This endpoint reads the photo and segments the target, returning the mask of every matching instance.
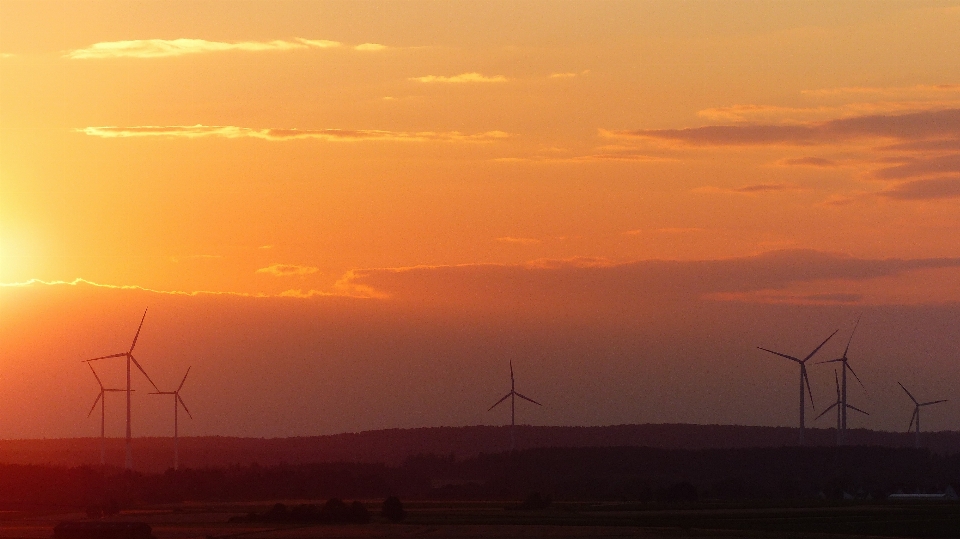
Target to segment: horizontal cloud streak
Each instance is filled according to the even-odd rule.
[[[214,137],[233,139],[240,138],[252,138],[273,141],[304,139],[314,139],[333,142],[382,141],[406,141],[410,142],[445,141],[485,142],[510,137],[508,133],[500,131],[491,131],[473,134],[465,134],[458,132],[403,132],[379,130],[313,129],[280,129],[270,128],[260,129],[232,126],[205,126],[200,124],[192,126],[181,126],[89,127],[77,130],[88,135],[106,138],[161,137],[197,138]]]
[[[509,79],[500,75],[490,76],[486,76],[476,72],[472,72],[453,76],[444,76],[430,75],[419,77],[414,77],[409,80],[425,83],[496,83],[505,82]]]
[[[612,136],[647,139],[691,146],[726,146],[805,145],[832,144],[860,139],[881,138],[908,140],[954,137],[960,136],[960,109],[948,109],[897,115],[876,115],[837,119],[823,122],[792,125],[755,124],[747,125],[719,125],[680,129],[643,130],[605,132]]]
[[[292,41],[278,40],[263,42],[248,41],[240,42],[223,42],[181,38],[172,40],[156,39],[118,41],[96,43],[86,48],[78,49],[69,52],[64,56],[71,59],[145,58],[162,58],[204,53],[231,51],[259,52],[272,51],[283,51],[312,48],[329,48],[342,46],[339,42],[323,40],[313,40],[298,38]]]
[[[914,180],[901,183],[877,193],[880,196],[897,200],[931,200],[960,198],[960,177],[948,177],[944,178],[933,178]]]
[[[319,268],[311,266],[307,266],[287,264],[274,264],[267,267],[261,268],[256,270],[256,273],[261,273],[268,274],[279,277],[290,276],[300,276],[312,274],[318,272]]]

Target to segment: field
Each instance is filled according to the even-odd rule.
[[[791,537],[801,538],[834,537],[955,537],[960,535],[960,504],[846,505],[835,504],[801,507],[722,506],[701,505],[696,507],[665,509],[648,509],[622,504],[558,504],[551,509],[536,511],[507,510],[503,502],[407,502],[408,519],[400,524],[389,523],[376,516],[373,523],[360,525],[282,525],[274,523],[228,523],[229,517],[267,510],[270,504],[260,502],[254,504],[232,503],[181,504],[151,507],[121,513],[116,519],[144,521],[152,525],[156,539],[207,539],[211,538],[282,539],[396,537],[483,538],[544,537],[578,538],[583,537]],[[56,522],[83,518],[83,514],[58,511],[5,511],[0,514],[0,538],[48,539]],[[286,504],[319,503],[323,501],[285,500]],[[367,506],[376,513],[380,503],[369,501]]]

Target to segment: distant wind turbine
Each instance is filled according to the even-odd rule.
[[[859,316],[847,344],[842,357],[840,358],[819,362],[817,364],[842,362],[841,391],[843,405],[840,409],[841,413],[841,426],[838,432],[838,436],[841,445],[844,441],[846,436],[847,424],[847,416],[846,409],[850,408],[847,404],[847,370],[853,375],[864,390],[866,388],[855,372],[849,364],[847,355],[852,339],[859,324],[860,318]]]
[[[89,362],[103,359],[123,357],[127,358],[126,365],[126,387],[127,397],[126,420],[126,447],[125,468],[129,470],[133,468],[132,459],[131,409],[131,363],[135,365],[143,374],[151,384],[155,390],[160,391],[143,368],[137,361],[132,354],[134,348],[138,339],[145,317],[147,311],[145,310],[136,334],[131,346],[128,351],[90,359],[84,361]]]
[[[104,388],[101,380],[89,362],[86,363],[95,377],[100,389],[96,400],[88,413],[88,418],[93,412],[99,402],[101,405],[101,433],[100,462],[101,466],[105,464],[105,392],[123,392],[128,390],[120,389]]]
[[[174,470],[178,469],[179,462],[178,443],[178,410],[181,405],[188,415],[192,420],[192,415],[189,411],[180,395],[180,391],[184,384],[191,367],[188,368],[178,388],[174,391],[164,392],[158,391],[150,394],[161,395],[173,395],[174,411],[174,425],[175,429],[174,444]]]
[[[799,441],[800,445],[804,445],[805,418],[805,393],[810,395],[811,406],[815,408],[805,364],[828,341],[840,330],[836,330],[809,354],[802,360],[796,357],[780,353],[775,351],[760,347],[757,347],[762,350],[791,360],[798,363],[800,367],[800,399],[799,422]]]
[[[839,379],[835,369],[836,400],[834,404],[833,404],[816,417],[815,420],[820,418],[832,409],[836,407],[837,409],[837,445],[839,446],[843,443],[842,432],[842,415],[841,411],[843,407],[847,407],[867,415],[870,414],[852,405],[844,403],[842,397]]]
[[[920,449],[920,408],[924,406],[947,402],[947,399],[921,403],[917,401],[909,391],[899,382],[898,383],[915,405],[915,408],[909,425],[907,431],[909,433],[915,422],[916,424],[915,447]]]
[[[489,408],[488,412],[508,398],[511,398],[511,451],[515,450],[515,398],[519,397],[532,403],[542,406],[540,403],[521,394],[515,391],[515,385],[514,374],[511,360],[510,365],[511,391]]]

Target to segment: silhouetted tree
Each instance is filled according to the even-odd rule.
[[[401,502],[396,496],[390,496],[384,501],[381,514],[385,518],[393,522],[399,522],[405,519],[405,511]]]

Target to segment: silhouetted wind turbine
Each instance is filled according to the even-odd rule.
[[[838,435],[841,445],[844,441],[847,428],[847,417],[846,410],[849,406],[846,406],[847,400],[847,371],[849,370],[864,389],[865,387],[862,382],[849,364],[847,355],[852,339],[859,324],[860,318],[859,316],[849,339],[847,345],[841,358],[819,362],[817,364],[840,362],[842,363],[841,385],[841,393],[844,406],[840,407],[841,413],[841,427]]]
[[[88,413],[88,417],[90,417],[99,402],[101,405],[101,433],[100,462],[101,466],[105,464],[105,392],[123,392],[128,390],[120,389],[104,388],[101,380],[89,362],[86,363],[95,377],[100,388],[97,398]]]
[[[758,347],[760,349],[796,362],[800,365],[800,384],[799,441],[800,445],[804,445],[804,440],[805,422],[804,418],[805,410],[805,385],[806,387],[806,393],[810,395],[811,405],[815,408],[805,365],[808,360],[840,330],[836,330],[809,354],[802,360],[795,357],[764,348]]]
[[[913,396],[899,381],[898,384],[915,404],[915,408],[909,425],[907,431],[909,433],[914,424],[914,420],[916,423],[916,428],[915,447],[920,449],[920,408],[923,406],[931,405],[948,401],[946,399],[921,403],[916,400]]]
[[[842,418],[841,409],[845,406],[867,415],[870,414],[852,405],[846,404],[843,401],[841,393],[840,384],[836,370],[835,369],[836,402],[833,404],[816,417],[815,420],[820,418],[832,409],[836,407],[837,409],[837,446],[842,444],[841,430],[842,424]]]
[[[539,402],[533,400],[515,391],[515,385],[514,374],[511,360],[510,365],[511,391],[489,408],[488,412],[508,398],[512,399],[511,400],[511,451],[515,450],[515,398],[519,397],[532,403],[542,406]]]
[[[127,398],[126,421],[126,448],[125,469],[132,469],[132,445],[131,422],[131,362],[144,374],[155,390],[160,391],[139,363],[132,354],[134,348],[138,339],[145,317],[147,311],[145,310],[136,334],[131,346],[127,351],[91,359],[84,361],[88,362],[111,358],[126,357],[126,386]]]
[[[174,445],[174,470],[178,469],[179,460],[178,447],[178,410],[181,405],[192,420],[192,416],[179,393],[184,384],[191,367],[188,367],[187,371],[184,376],[179,386],[175,391],[169,392],[164,392],[158,391],[150,394],[163,395],[173,395],[174,411],[174,424],[175,428]]]

